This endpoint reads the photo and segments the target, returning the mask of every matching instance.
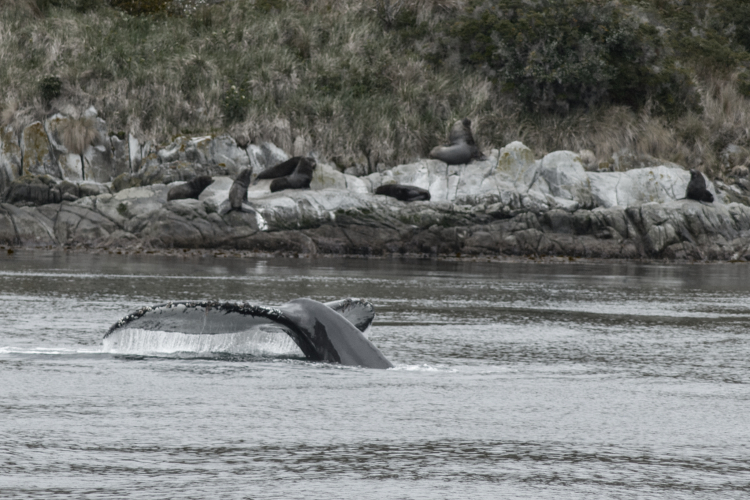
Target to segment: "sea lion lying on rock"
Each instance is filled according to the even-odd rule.
[[[254,184],[263,179],[274,179],[291,175],[296,169],[298,164],[303,157],[297,156],[289,159],[272,167],[270,167],[260,172],[254,181]]]
[[[450,165],[463,164],[469,163],[472,159],[480,159],[484,157],[475,142],[471,130],[471,121],[467,118],[455,122],[452,127],[449,134],[449,146],[439,146],[432,149],[429,155],[432,158],[440,160]]]
[[[691,177],[686,190],[686,198],[703,202],[713,202],[714,198],[711,192],[708,191],[705,179],[702,173],[694,169],[690,170]]]
[[[316,167],[316,162],[313,158],[303,157],[299,157],[296,167],[292,173],[283,177],[277,178],[273,180],[270,186],[271,193],[287,189],[304,189],[309,188],[312,179],[313,171]]]
[[[429,201],[431,198],[429,191],[415,186],[396,184],[387,184],[379,186],[376,190],[374,194],[389,196],[405,202],[418,201]]]
[[[184,184],[173,187],[168,191],[167,201],[192,198],[197,199],[203,190],[210,185],[213,181],[212,177],[206,175],[202,175],[194,178]]]

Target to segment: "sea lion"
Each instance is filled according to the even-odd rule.
[[[248,189],[253,169],[251,167],[242,170],[233,183],[230,189],[228,198],[230,206],[230,210],[242,210],[242,204],[247,202],[248,196]]]
[[[379,186],[376,190],[374,194],[389,196],[405,202],[416,201],[429,201],[431,198],[429,191],[415,186],[396,184],[387,184]]]
[[[274,179],[270,186],[271,193],[287,189],[304,189],[309,188],[312,179],[313,171],[316,167],[316,161],[312,158],[304,157],[300,157],[296,167],[292,173],[284,177]]]
[[[272,167],[270,167],[260,172],[254,181],[256,184],[259,180],[266,179],[274,179],[291,175],[295,170],[299,162],[303,157],[297,156],[298,157],[293,157],[283,162]]]
[[[711,192],[707,190],[705,178],[702,173],[694,169],[690,170],[691,177],[686,190],[686,198],[703,202],[713,202],[714,198]]]
[[[471,121],[467,118],[455,122],[451,128],[449,135],[449,146],[439,146],[432,149],[429,155],[432,158],[440,160],[450,165],[463,164],[469,163],[472,159],[480,159],[484,157],[476,144],[471,131]]]
[[[197,199],[203,190],[210,185],[213,181],[212,177],[206,175],[202,175],[194,178],[182,185],[172,187],[169,191],[167,197],[167,201],[192,198]]]

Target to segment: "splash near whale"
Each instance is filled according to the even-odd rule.
[[[154,339],[170,345],[173,350],[202,349],[216,351],[229,348],[246,339],[263,340],[283,352],[285,336],[310,360],[371,368],[392,368],[392,364],[364,334],[374,320],[374,308],[370,302],[358,299],[346,299],[324,303],[301,297],[277,307],[268,307],[248,303],[218,302],[176,302],[144,307],[126,316],[112,326],[102,339],[105,349],[114,352],[126,352],[135,346],[147,350]]]

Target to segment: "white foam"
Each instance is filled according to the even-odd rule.
[[[247,331],[223,334],[200,335],[126,328],[115,332],[103,340],[102,352],[118,354],[165,354],[182,352],[199,353],[213,353],[246,354],[257,356],[268,356],[301,355],[301,352],[289,335],[272,325],[264,325]]]
[[[83,354],[97,354],[101,353],[101,349],[79,349],[57,348],[31,347],[0,347],[0,354],[21,354],[44,355],[60,355]]]
[[[391,370],[398,371],[406,371],[429,372],[444,372],[455,373],[459,370],[452,368],[447,368],[437,367],[426,364],[419,365],[401,365],[395,366]]]

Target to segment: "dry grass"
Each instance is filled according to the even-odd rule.
[[[624,151],[655,156],[717,175],[730,166],[721,155],[728,144],[750,147],[750,102],[739,94],[732,80],[713,80],[702,83],[703,114],[690,114],[670,123],[647,112],[615,107],[564,116],[528,117],[515,100],[498,92],[492,81],[478,73],[462,68],[450,56],[438,68],[403,46],[397,34],[382,19],[389,11],[392,18],[400,9],[415,8],[418,19],[432,26],[448,18],[465,4],[459,0],[286,0],[284,8],[260,12],[251,0],[230,0],[213,6],[193,1],[180,17],[133,17],[105,6],[83,13],[50,7],[40,16],[34,0],[0,0],[0,88],[4,88],[2,123],[18,129],[40,117],[61,109],[82,110],[95,105],[112,132],[130,131],[144,139],[163,143],[180,134],[228,133],[255,141],[270,140],[291,153],[295,141],[340,164],[393,165],[426,156],[431,148],[446,141],[448,126],[458,118],[471,117],[477,141],[487,150],[520,139],[539,155],[558,149],[591,149],[601,163]],[[58,75],[63,83],[61,96],[48,104],[41,99],[38,83],[46,76]],[[71,127],[69,149],[77,151],[90,139],[84,122]],[[232,85],[241,90],[235,100],[227,99]],[[229,110],[239,119],[227,121]]]

